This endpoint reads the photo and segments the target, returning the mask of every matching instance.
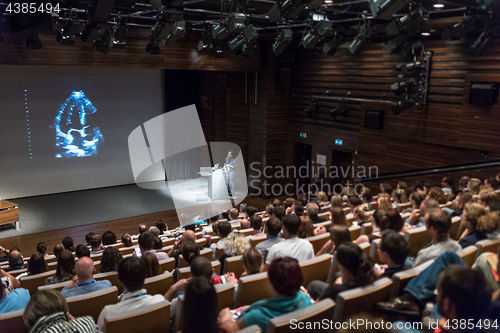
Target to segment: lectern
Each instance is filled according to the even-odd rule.
[[[225,169],[216,169],[218,170],[212,171],[208,179],[208,195],[210,199],[215,200],[228,199],[229,197],[227,185],[227,175]]]
[[[0,200],[0,225],[9,224],[14,223],[15,225],[16,230],[19,230],[19,209],[17,204],[6,200]]]

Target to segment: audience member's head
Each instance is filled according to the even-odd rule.
[[[26,326],[30,329],[34,327],[39,320],[48,316],[58,313],[62,313],[66,315],[69,311],[69,309],[65,298],[58,290],[40,290],[32,295],[23,313],[23,320]],[[42,330],[37,330],[37,332],[42,332]],[[43,332],[47,332],[45,329]]]
[[[123,259],[121,254],[119,252],[115,247],[107,247],[103,252],[101,261],[100,266],[100,273],[103,273],[113,271],[117,271],[119,263],[120,263],[122,259]]]
[[[370,216],[370,220],[372,224],[372,228],[377,228],[372,230],[377,230],[383,231],[389,228],[389,223],[388,214],[386,210],[381,209],[378,209]]]
[[[220,238],[226,238],[231,232],[231,224],[227,221],[220,221],[217,228]]]
[[[140,223],[142,224],[139,224],[138,228],[139,234],[141,234],[147,231],[147,227],[144,223]]]
[[[231,208],[229,211],[229,215],[231,220],[235,220],[238,219],[239,213],[238,209],[234,208]]]
[[[90,245],[90,241],[91,237],[96,233],[93,232],[89,232],[91,233],[88,233],[85,237],[87,244],[88,245]]]
[[[392,203],[388,195],[379,195],[378,202],[378,209],[388,210],[393,208]]]
[[[265,209],[265,212],[268,217],[272,216],[274,212],[274,206],[272,204],[268,204]]]
[[[76,246],[75,253],[78,258],[84,257],[85,256],[90,257],[90,251],[87,246],[83,244],[80,244]]]
[[[436,185],[432,182],[424,182],[423,187],[423,191],[425,195],[428,195],[431,188],[435,186]]]
[[[91,237],[90,244],[92,248],[92,250],[100,250],[102,247],[102,238],[100,235],[96,234]]]
[[[439,204],[437,200],[430,198],[429,199],[425,199],[420,206],[420,214],[421,216],[425,216],[425,214],[431,210],[436,209],[440,209]]]
[[[143,263],[145,267],[146,275],[145,279],[146,278],[147,278],[159,275],[161,273],[160,270],[159,262],[155,255],[154,254],[150,252],[146,252],[140,259]]]
[[[418,192],[423,192],[423,185],[421,181],[417,180],[416,179],[413,183],[414,190]]]
[[[392,197],[394,202],[401,203],[407,203],[408,201],[406,193],[407,192],[403,189],[396,189],[392,191],[391,196]]]
[[[141,252],[145,253],[144,252],[152,250],[154,245],[154,241],[152,236],[150,233],[146,232],[139,234],[138,241],[139,247],[141,248]]]
[[[494,232],[497,228],[498,218],[498,214],[495,212],[490,212],[480,204],[471,202],[465,204],[462,216],[461,224],[471,233],[477,231],[481,231],[487,233]]]
[[[309,202],[306,207],[306,214],[311,218],[315,218],[318,214],[320,209],[316,202]]]
[[[210,280],[213,273],[213,270],[212,265],[209,259],[200,256],[194,259],[190,266],[191,274],[194,278],[199,277],[203,277],[207,279],[208,280]]]
[[[301,225],[301,221],[299,217],[294,214],[289,214],[283,218],[283,234],[284,238],[288,238],[297,236]]]
[[[218,229],[219,221],[214,222],[211,226],[212,228],[212,232],[213,231],[215,235],[218,235]]]
[[[253,206],[248,206],[246,210],[246,213],[248,217],[249,218],[253,217],[259,210],[257,210],[259,209]]]
[[[144,284],[147,272],[144,263],[141,259],[134,257],[127,257],[121,261],[118,267],[118,277],[119,281],[123,284],[127,292],[133,292],[141,290]]]
[[[390,195],[393,189],[391,185],[387,182],[384,182],[380,184],[380,191],[383,193],[388,194]]]
[[[459,181],[459,187],[463,189],[466,189],[468,185],[468,183],[470,179],[471,178],[467,176],[463,176]]]
[[[45,242],[41,242],[37,244],[37,252],[43,255],[45,255],[47,251],[47,244]]]
[[[185,243],[184,244],[182,250],[182,255],[184,259],[190,266],[194,259],[200,256],[200,249],[198,245],[193,241],[192,240]]]
[[[65,250],[59,256],[57,262],[56,274],[56,278],[61,281],[71,280],[75,274],[74,275],[75,265],[75,260],[71,251]],[[78,251],[78,246],[77,249]],[[88,247],[87,250],[88,252]]]
[[[347,226],[338,226],[334,226],[330,229],[329,234],[330,232],[330,238],[335,246],[335,248],[337,248],[342,244],[347,242],[348,243],[352,243],[351,233],[350,232]]]
[[[159,229],[155,226],[151,226],[149,229],[149,233],[154,237],[159,237],[160,233]]]
[[[442,238],[446,236],[451,226],[451,218],[450,214],[443,210],[439,209],[434,209],[427,211],[425,216],[424,221],[427,231],[433,240],[437,240]]]
[[[216,292],[210,280],[201,277],[191,280],[186,288],[183,305],[184,306],[183,310],[185,314],[197,314],[194,316],[184,315],[182,333],[196,333],[200,332],[213,333],[219,333],[218,322],[218,300]]]
[[[193,224],[191,218],[186,214],[181,214],[179,217],[180,225],[185,227],[185,226]]]
[[[132,239],[130,234],[128,233],[122,233],[121,237],[121,241],[122,241],[124,247],[130,247],[134,244],[132,244]]]
[[[262,219],[260,216],[256,215],[255,215],[250,218],[250,225],[253,230],[256,231],[256,232],[261,230],[262,226]]]
[[[184,230],[190,230],[194,232],[196,228],[196,225],[193,223],[189,224],[184,226]]]
[[[328,195],[323,191],[319,191],[317,194],[318,203],[319,202],[328,202]]]
[[[451,188],[453,186],[454,182],[452,177],[450,176],[446,176],[442,179],[441,183],[441,187],[446,188]]]
[[[214,222],[218,221],[218,215],[219,215],[217,211],[215,210],[209,210],[207,214],[207,223],[216,223]]]
[[[242,230],[249,229],[251,229],[251,224],[249,220],[248,219],[244,219],[240,221],[240,226]]]
[[[242,257],[243,267],[246,273],[246,275],[250,275],[260,273],[262,269],[263,265],[263,258],[262,253],[254,248],[249,249],[243,253]]]
[[[62,243],[65,249],[70,251],[73,252],[75,251],[73,240],[71,237],[65,237],[64,239],[63,237]]]
[[[484,180],[484,185],[483,189],[497,190],[500,186],[500,182],[495,179],[497,178],[493,177],[490,177]]]
[[[117,240],[116,235],[111,231],[107,231],[103,233],[102,238],[102,243],[104,246],[114,244],[118,241]]]
[[[366,222],[369,218],[369,216],[367,212],[368,211],[365,205],[358,205],[360,206],[356,206],[353,211],[353,219],[359,222]]]
[[[273,288],[277,293],[278,295],[285,296],[293,296],[299,291],[303,281],[303,274],[297,260],[289,257],[279,258],[272,261],[268,269],[268,278]]]
[[[438,293],[436,299],[439,313],[451,322],[455,320],[478,321],[491,303],[491,293],[488,288],[486,280],[484,276],[481,272],[457,265],[447,266],[441,274],[438,281],[437,286]]]
[[[492,201],[496,201],[499,200],[497,194],[494,190],[490,189],[486,189],[479,192],[478,197],[478,203],[486,207],[489,206]]]
[[[343,204],[343,200],[341,196],[339,195],[333,195],[330,201],[332,209],[334,207],[338,207],[342,208]]]
[[[303,194],[298,194],[296,201],[297,204],[297,202],[300,203],[304,208],[307,204],[307,197]]]
[[[95,273],[95,269],[93,260],[89,257],[83,257],[76,261],[75,266],[74,272],[78,277],[79,284],[80,283],[82,283],[87,282],[93,280],[93,276]]]
[[[363,193],[361,194],[361,198],[364,202],[369,203],[372,201],[373,197],[372,193],[370,188],[366,187],[363,188]]]
[[[440,204],[445,204],[449,201],[448,200],[447,196],[441,188],[434,186],[435,187],[431,187],[429,191],[428,196],[430,199],[434,199]]]
[[[275,208],[278,207],[282,206],[281,205],[281,200],[280,200],[276,198],[277,199],[274,199],[272,203]]]
[[[424,194],[420,192],[415,191],[411,193],[410,198],[410,203],[411,203],[413,208],[419,209],[422,203],[425,199],[426,198]]]
[[[266,223],[266,234],[270,237],[274,237],[278,236],[282,229],[282,223],[280,219],[275,217],[271,217]]]
[[[403,235],[393,230],[387,230],[382,233],[380,242],[378,245],[378,256],[384,264],[393,264],[399,266],[403,266],[409,253],[409,246]]]
[[[297,202],[296,202],[294,206],[295,207],[294,212],[297,216],[302,216],[304,212],[304,207],[301,203]]]
[[[356,206],[362,205],[363,202],[362,201],[360,197],[356,195],[354,195],[349,197],[349,204],[352,212]]]
[[[354,279],[359,286],[363,286],[373,282],[376,278],[371,262],[368,256],[365,255],[359,246],[353,243],[346,242],[337,247],[337,259],[340,271],[344,280]]]
[[[387,210],[387,217],[389,221],[389,224],[388,229],[390,229],[400,232],[404,225],[404,222],[401,216],[397,210],[392,208]]]
[[[158,228],[160,236],[161,235],[163,235],[167,230],[167,224],[161,219],[156,222],[156,227]]]
[[[468,191],[473,195],[477,195],[478,194],[480,190],[481,182],[479,179],[475,178],[471,178],[468,183],[467,186]]]
[[[20,251],[18,250],[11,250],[10,254],[9,255],[9,265],[12,266],[17,265],[23,263],[23,257]]]
[[[281,221],[285,215],[285,209],[282,207],[275,207],[274,210],[274,214],[273,212],[274,217],[279,218]]]
[[[62,253],[65,249],[65,248],[63,244],[58,244],[54,246],[53,250],[53,254],[57,259],[61,252]]]
[[[240,233],[235,232],[229,234],[226,241],[224,245],[224,251],[226,255],[231,256],[237,256],[241,255],[250,248],[250,244],[248,240],[245,235]]]
[[[47,264],[46,264],[44,256],[40,253],[36,253],[31,256],[29,261],[28,268],[28,275],[34,275],[46,272],[47,270]]]
[[[472,196],[470,193],[466,192],[459,192],[455,198],[454,203],[455,201],[455,210],[463,210],[464,207],[466,203],[470,202],[472,200]]]
[[[300,216],[301,224],[298,235],[299,238],[306,238],[314,236],[314,226],[312,220],[307,216]]]
[[[332,225],[338,225],[349,226],[349,223],[348,223],[344,212],[342,208],[337,206],[332,206],[331,209],[331,217]]]
[[[229,212],[227,210],[223,210],[221,213],[221,219],[229,220]]]
[[[154,237],[153,235],[153,248],[154,250],[158,250],[163,248],[163,244],[162,240],[158,237]]]

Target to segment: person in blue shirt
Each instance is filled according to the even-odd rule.
[[[475,245],[477,242],[488,238],[487,233],[496,228],[496,221],[484,207],[477,203],[470,202],[465,204],[461,220],[462,227],[466,228],[466,235],[459,240],[459,244],[463,249],[471,245]]]
[[[88,257],[82,257],[76,262],[74,272],[76,274],[76,278],[66,286],[62,289],[61,294],[66,298],[70,297],[84,294],[107,288],[112,286],[110,282],[106,280],[96,281],[93,277],[96,271],[92,259]]]
[[[228,154],[225,160],[225,166],[228,170],[228,174],[229,180],[228,189],[231,194],[233,194],[235,188],[234,179],[235,157],[234,159],[232,152],[232,151],[228,151]]]
[[[6,313],[10,312],[24,309],[30,300],[30,296],[29,292],[25,289],[21,288],[14,289],[11,291],[5,286],[7,285],[0,280],[0,314]],[[0,277],[5,278],[12,280],[16,280],[10,275],[1,270]]]
[[[267,325],[271,319],[306,307],[312,304],[311,299],[305,293],[299,292],[303,281],[303,275],[297,260],[289,257],[279,258],[272,261],[267,272],[273,291],[275,297],[258,301],[246,308],[240,315],[236,321],[232,320],[233,315],[227,307],[220,312],[221,329],[228,332],[237,331],[252,325],[258,325],[263,332],[265,332]]]

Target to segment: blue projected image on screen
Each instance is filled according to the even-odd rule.
[[[95,155],[98,153],[98,145],[104,141],[100,128],[89,122],[89,116],[97,114],[97,110],[92,103],[85,95],[83,91],[73,91],[71,95],[61,106],[55,119],[54,127],[56,131],[56,147],[60,151],[56,153],[56,158],[83,157]]]

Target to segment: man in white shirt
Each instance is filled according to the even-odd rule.
[[[144,263],[139,259],[135,257],[127,257],[118,265],[118,278],[125,288],[125,291],[117,304],[105,306],[101,312],[98,319],[98,326],[101,331],[105,333],[106,325],[105,317],[109,316],[118,315],[125,311],[135,310],[140,311],[142,307],[166,301],[163,295],[148,295],[146,289],[142,289],[143,287],[146,275],[146,268]]]
[[[314,258],[314,250],[312,244],[308,241],[297,237],[300,228],[301,222],[300,218],[294,214],[289,214],[283,218],[283,237],[286,240],[273,245],[269,248],[264,269],[265,272],[273,260],[277,258],[290,257],[298,260],[299,264],[307,260]]]
[[[218,233],[220,237],[220,240],[215,244],[211,244],[211,246],[213,253],[213,259],[217,259],[217,252],[219,248],[224,248],[225,242],[226,244],[227,237],[231,232],[231,227],[230,223],[226,221],[221,221],[223,222],[219,222],[217,229],[218,229]]]
[[[232,225],[230,226],[240,226],[241,220],[238,218],[239,214],[239,213],[238,209],[234,208],[231,208],[229,212],[229,216],[231,220],[228,222]]]

